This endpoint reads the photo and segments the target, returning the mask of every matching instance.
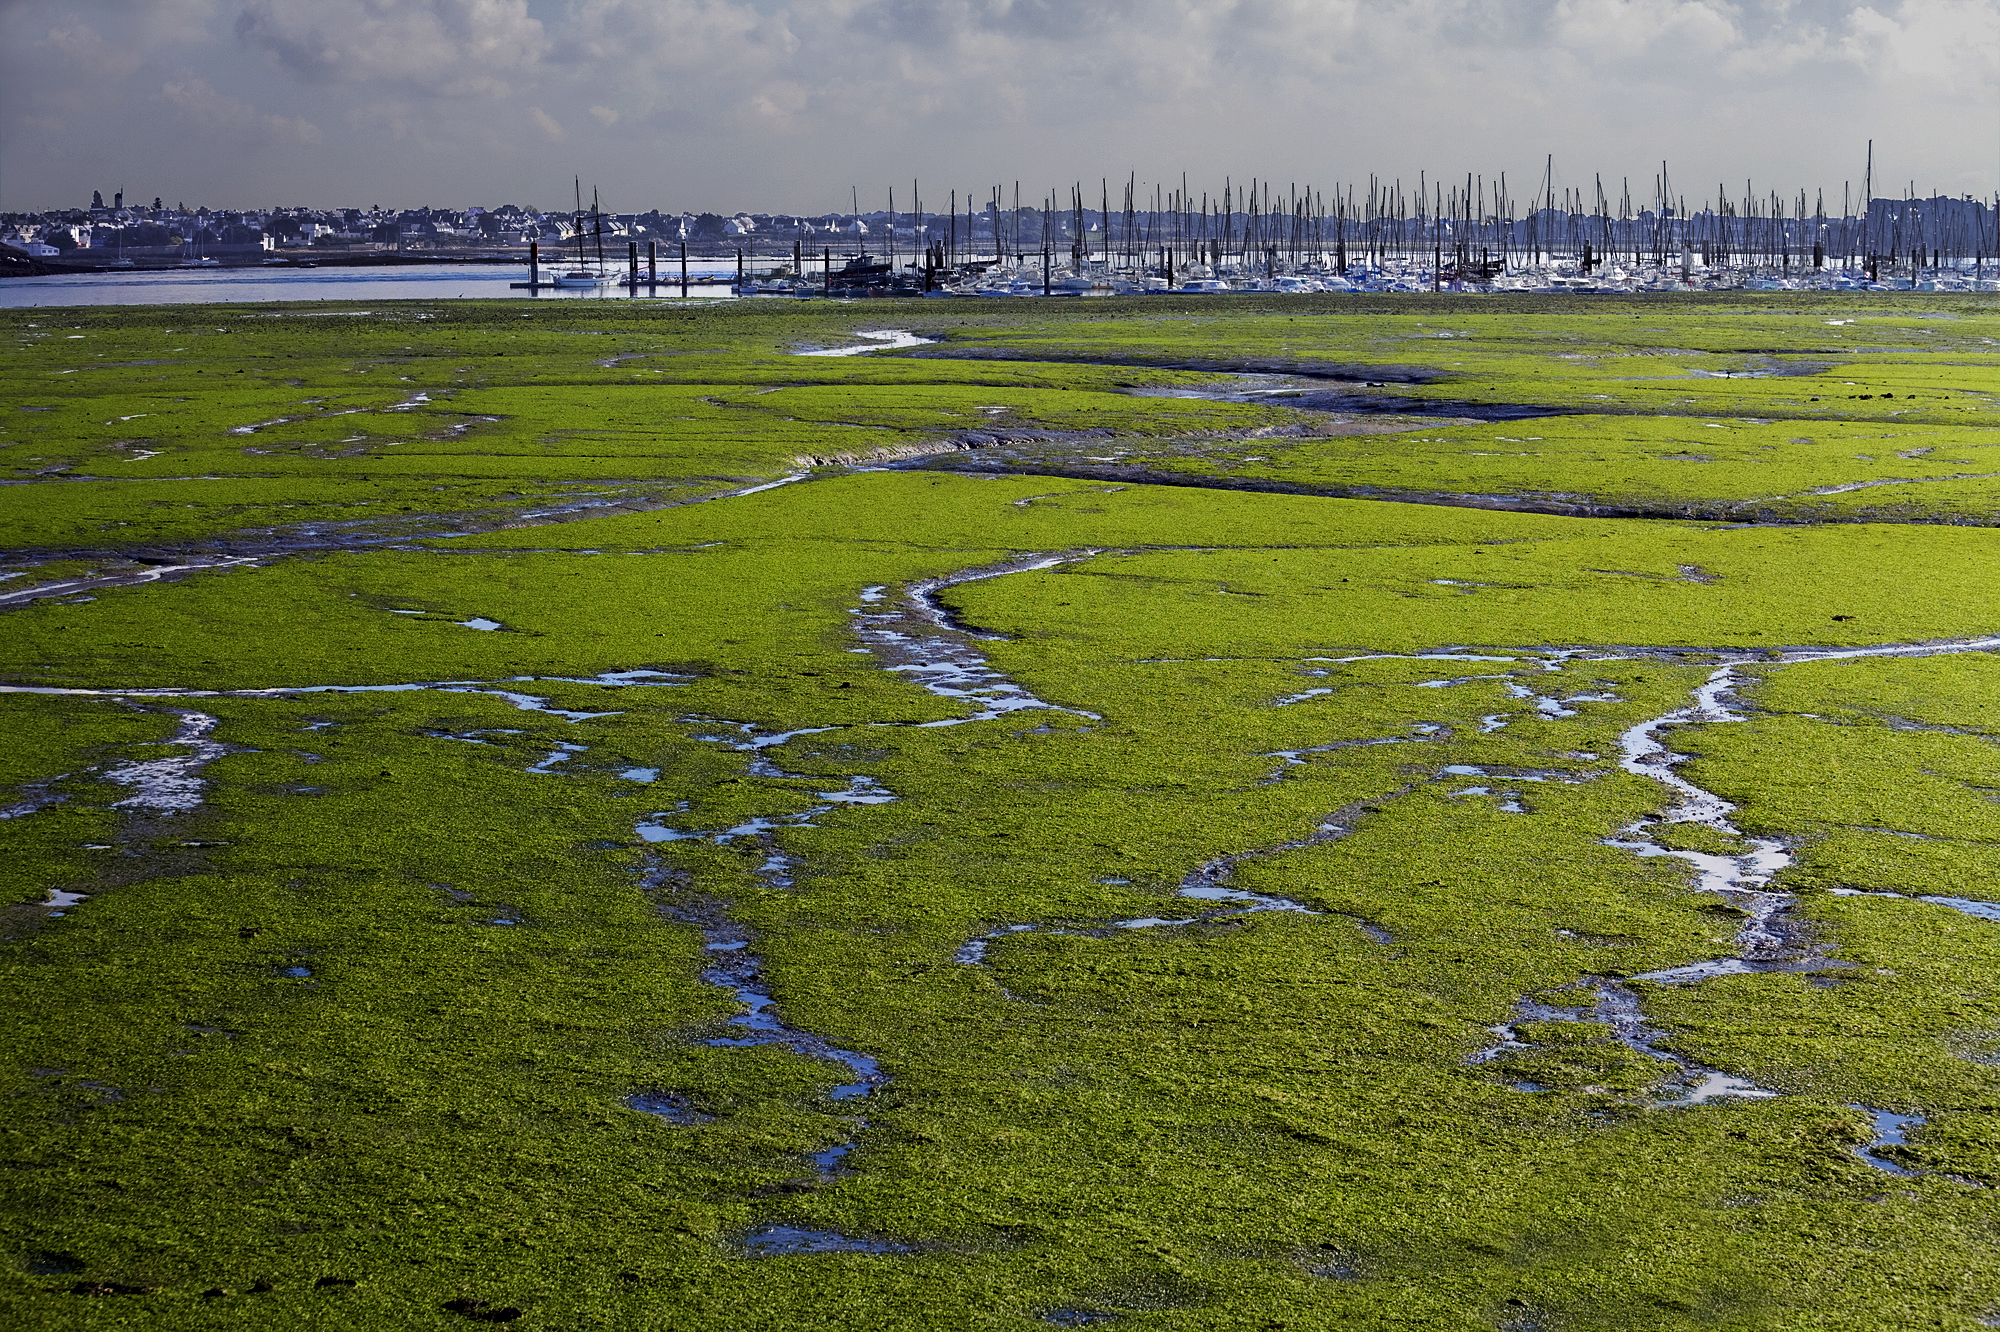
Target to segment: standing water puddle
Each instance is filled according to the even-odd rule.
[[[752,1228],[737,1241],[749,1256],[758,1257],[813,1253],[847,1253],[902,1254],[915,1252],[914,1246],[902,1242],[878,1238],[855,1237],[829,1231],[814,1230],[776,1224],[767,1224]]]
[[[173,714],[181,718],[176,734],[158,745],[184,747],[189,753],[129,763],[113,768],[104,773],[108,780],[134,788],[134,794],[114,803],[113,808],[145,808],[168,814],[187,813],[200,805],[204,782],[200,774],[203,768],[232,749],[209,738],[218,720],[205,713],[190,711]]]
[[[1856,1156],[1869,1165],[1888,1174],[1901,1177],[1915,1177],[1923,1172],[1904,1167],[1877,1154],[1882,1148],[1908,1146],[1908,1130],[1924,1126],[1928,1122],[1925,1116],[1900,1114],[1859,1105],[1849,1105],[1851,1109],[1859,1110],[1870,1117],[1873,1130],[1871,1142],[1853,1149]]]
[[[845,357],[879,351],[907,348],[929,344],[938,340],[895,330],[867,331],[856,330],[853,335],[870,341],[862,345],[840,348],[799,350],[794,355],[824,357]]]

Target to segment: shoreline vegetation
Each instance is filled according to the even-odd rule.
[[[13,871],[0,915],[7,1147],[0,1177],[0,1322],[32,1328],[944,1328],[1980,1328],[2000,1316],[2000,805],[2000,533],[2000,307],[1969,292],[1729,292],[1640,295],[1257,294],[990,303],[381,301],[1,310],[0,839]]]

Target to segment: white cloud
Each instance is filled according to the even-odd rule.
[[[1849,17],[1845,47],[1858,64],[1864,62],[1880,70],[1884,77],[1908,85],[1914,93],[1988,95],[2000,70],[2000,10],[1980,0],[1908,0],[1886,15],[1869,6],[1858,6]]]
[[[548,141],[553,143],[565,140],[569,136],[561,124],[539,106],[528,107],[529,118]]]

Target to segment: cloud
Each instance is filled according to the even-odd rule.
[[[569,136],[563,126],[539,106],[528,108],[530,119],[550,142],[561,142]]]
[[[1991,4],[1972,0],[1909,0],[1886,15],[1867,5],[1856,7],[1848,19],[1845,47],[1857,64],[1866,63],[1880,70],[1884,78],[1909,86],[1914,93],[1984,95],[2000,73],[2000,16]]]
[[[208,24],[215,11],[215,0],[155,0],[152,4],[128,5],[92,0],[60,5],[13,0],[0,8],[0,82],[29,86],[61,84],[81,93],[85,84],[106,85],[131,77],[150,59],[168,48],[209,40]]]
[[[132,130],[173,84],[181,89],[177,114],[303,144],[301,125],[341,124],[341,136],[290,162],[311,192],[519,197],[531,182],[585,171],[661,206],[815,208],[846,200],[850,182],[1023,179],[1047,182],[1126,172],[1219,187],[1222,175],[1331,182],[1387,175],[1537,174],[1550,151],[1562,173],[1648,176],[1668,157],[1676,176],[1841,186],[1873,138],[1890,175],[1983,192],[1991,186],[1985,98],[2000,77],[2000,25],[1991,0],[1029,0],[0,0],[0,155],[30,138],[26,117],[62,120],[73,149],[112,171],[127,153],[149,168],[218,173],[226,167]],[[9,197],[48,174],[38,158],[33,172],[0,174]]]
[[[512,90],[511,77],[531,74],[549,44],[541,23],[530,15],[525,0],[256,0],[243,8],[234,25],[237,38],[294,76],[315,82],[381,85],[428,96],[503,96]]]
[[[259,112],[248,103],[221,93],[203,79],[189,75],[162,85],[159,98],[176,110],[191,127],[207,136],[224,136],[241,141],[276,144],[317,144],[324,138],[319,129],[308,121]]]

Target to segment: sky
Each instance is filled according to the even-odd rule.
[[[844,212],[857,190],[864,209],[908,205],[913,178],[928,210],[1019,181],[1026,202],[1081,180],[1094,200],[1104,178],[1191,183],[1196,193],[1251,178],[1331,190],[1336,182],[1506,176],[1516,196],[1533,192],[1552,153],[1557,184],[1650,198],[1661,160],[1688,201],[1727,190],[1859,192],[1871,138],[1878,194],[1992,194],[2000,187],[2000,0],[1170,0],[0,0],[0,211],[86,206],[92,191],[213,207],[566,207],[576,175],[613,210]]]

